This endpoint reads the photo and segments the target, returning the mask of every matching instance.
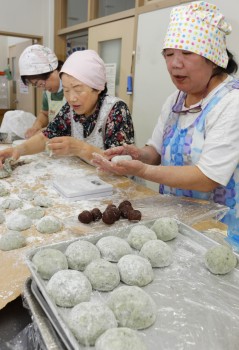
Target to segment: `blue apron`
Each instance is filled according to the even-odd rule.
[[[162,150],[161,159],[161,164],[165,166],[183,166],[196,164],[200,157],[204,143],[205,137],[205,120],[207,115],[224,96],[233,89],[239,89],[239,80],[234,79],[226,84],[220,89],[216,93],[208,103],[204,109],[191,125],[187,128],[181,129],[178,124],[179,118],[179,114],[171,112],[167,121],[164,129]],[[178,196],[183,196],[202,199],[211,200],[215,202],[226,206],[230,208],[228,212],[221,221],[228,225],[229,236],[237,233],[239,240],[239,183],[234,179],[239,179],[239,163],[230,180],[226,186],[219,186],[212,192],[202,192],[191,190],[185,190],[177,188],[171,188],[164,185],[160,185],[160,194],[170,194]],[[183,92],[182,95],[178,102],[177,110],[181,110],[186,96]]]

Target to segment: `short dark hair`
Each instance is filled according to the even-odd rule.
[[[33,75],[23,75],[22,74],[21,79],[25,86],[29,84],[29,80],[35,79],[40,80],[47,80],[51,74],[52,72],[52,71],[41,74]],[[64,62],[60,60],[59,59],[57,68],[54,70],[60,71],[64,63]]]

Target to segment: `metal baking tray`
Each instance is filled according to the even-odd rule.
[[[209,248],[218,243],[181,222],[177,221],[179,225],[179,234],[177,238],[171,241],[167,242],[173,250],[173,262],[170,266],[163,268],[154,268],[155,277],[153,282],[142,288],[152,296],[158,306],[156,323],[147,329],[138,331],[143,335],[148,350],[173,350],[186,349],[234,350],[238,349],[239,319],[239,271],[237,266],[230,274],[222,275],[213,275],[206,268],[204,264],[204,254]],[[77,239],[43,246],[30,251],[25,259],[32,274],[32,278],[36,284],[35,288],[41,295],[39,302],[47,314],[54,327],[68,349],[83,350],[88,348],[79,344],[69,329],[65,321],[70,309],[57,307],[47,294],[45,286],[47,282],[38,275],[31,260],[33,256],[38,250],[51,247],[64,252],[69,244]],[[112,235],[126,238],[132,226],[124,229],[109,231],[79,238],[95,243],[102,237]],[[92,291],[92,300],[107,300],[109,293]],[[153,224],[154,220],[141,223],[149,227]],[[94,346],[88,349],[94,350]]]

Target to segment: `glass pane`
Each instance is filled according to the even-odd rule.
[[[109,64],[115,63],[116,65],[116,73],[115,92],[115,96],[118,96],[119,86],[120,71],[121,53],[121,39],[115,39],[113,40],[103,41],[99,43],[99,54],[106,64],[107,63],[111,63]]]
[[[135,6],[135,0],[99,0],[99,8],[98,17],[101,17],[109,15],[123,11],[134,8]]]
[[[82,23],[87,21],[88,5],[88,0],[68,0],[67,3],[67,27],[72,26],[77,24]]]
[[[88,31],[86,30],[78,32],[67,36],[66,44],[67,46],[67,51],[66,53],[67,57],[72,53],[75,51],[82,50],[84,50],[88,48]]]

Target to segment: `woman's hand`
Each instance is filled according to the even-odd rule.
[[[7,158],[10,158],[15,161],[19,159],[20,155],[20,153],[16,147],[11,147],[13,148],[7,148],[1,151],[0,152],[0,169],[2,168],[4,163]]]
[[[64,155],[70,156],[74,156],[78,155],[81,141],[69,136],[64,136],[62,137],[57,137],[50,139],[47,142],[46,147],[49,152],[54,155],[61,156],[66,156]]]
[[[137,160],[122,160],[115,163],[112,162],[105,157],[99,154],[95,153],[94,152],[92,162],[97,168],[100,171],[108,172],[113,173],[117,175],[132,175],[142,177],[144,176],[145,169],[147,165]],[[115,155],[113,153],[112,157]],[[107,151],[105,153],[109,151],[107,149]],[[124,153],[119,153],[122,154]]]
[[[129,155],[135,160],[140,158],[140,150],[135,146],[131,144],[125,144],[122,146],[114,147],[104,151],[104,156],[109,160],[111,160],[114,156],[121,155]]]

